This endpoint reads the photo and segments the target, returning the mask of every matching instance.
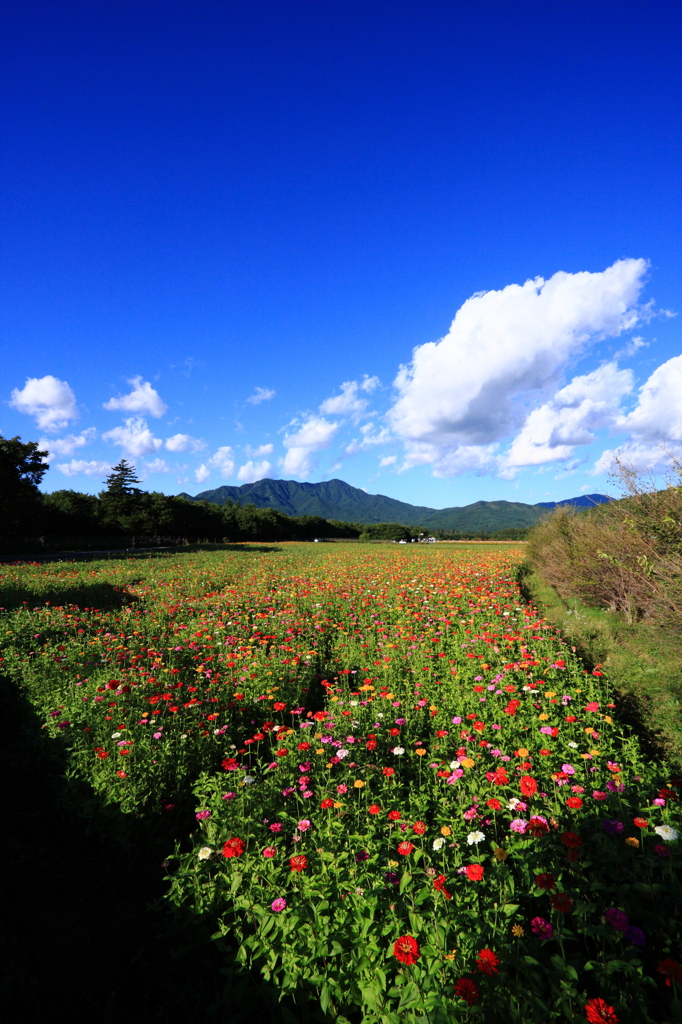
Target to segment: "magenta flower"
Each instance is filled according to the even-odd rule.
[[[627,915],[622,911],[615,908],[611,908],[605,911],[605,917],[608,923],[617,931],[625,933],[629,926],[629,920]]]
[[[531,929],[534,934],[538,935],[542,941],[549,941],[553,936],[553,928],[550,922],[543,918],[538,916],[531,920]]]
[[[635,926],[629,926],[625,932],[625,937],[630,940],[631,943],[636,946],[642,946],[646,944],[646,937],[644,932],[639,928]]]
[[[514,832],[522,834],[526,831],[527,827],[527,823],[525,820],[517,818],[512,821],[510,825],[510,830]]]
[[[269,827],[270,831],[274,833],[278,833],[282,831],[282,827],[281,823],[272,823]]]
[[[300,831],[306,831],[311,828],[311,823],[309,819],[304,819],[298,822],[297,827]]]
[[[271,905],[272,910],[278,913],[282,911],[286,908],[287,904],[286,899],[281,897],[274,899]]]

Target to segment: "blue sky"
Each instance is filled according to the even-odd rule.
[[[682,444],[680,45],[681,15],[677,3],[454,4],[450,2],[126,2],[57,4],[7,0],[2,15],[1,433],[44,442],[51,454],[44,489],[99,490],[107,468],[124,456],[135,463],[146,488],[178,493],[271,476],[316,481],[332,477],[410,502],[439,507],[497,498],[534,502],[608,488],[609,453],[621,448],[636,465],[664,468],[663,446],[678,452]]]

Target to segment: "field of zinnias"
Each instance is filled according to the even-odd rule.
[[[552,628],[521,599],[515,573],[520,554],[512,548],[292,546],[94,563],[4,566],[0,572],[2,671],[24,689],[49,733],[67,745],[72,767],[100,796],[132,814],[163,817],[191,799],[196,826],[169,857],[169,900],[214,920],[214,931],[237,964],[259,972],[281,992],[315,994],[329,1020],[390,1024],[454,1022],[671,1022],[681,1020],[679,794],[682,783],[649,757],[619,714],[618,702],[599,668],[590,674]]]

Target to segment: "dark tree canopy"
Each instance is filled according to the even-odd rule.
[[[137,493],[139,489],[133,486],[141,482],[136,475],[136,468],[123,459],[112,469],[112,473],[106,478],[107,492],[111,494],[124,494],[131,495]]]
[[[42,513],[41,499],[38,485],[49,467],[46,461],[49,452],[40,449],[36,442],[23,442],[16,436],[10,439],[0,437],[0,530],[6,543],[10,544],[21,535],[39,532]]]

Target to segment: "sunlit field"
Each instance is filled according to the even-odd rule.
[[[522,546],[286,544],[180,556],[0,567],[3,672],[24,690],[49,734],[67,744],[72,771],[126,813],[162,821],[191,804],[197,827],[168,852],[168,900],[210,918],[227,957],[261,975],[282,993],[314,993],[328,1019],[390,1024],[456,1022],[657,1022],[682,1020],[677,986],[681,983],[678,789],[682,783],[649,757],[619,714],[618,700],[599,668],[589,673],[547,622],[520,598],[516,575]]]

